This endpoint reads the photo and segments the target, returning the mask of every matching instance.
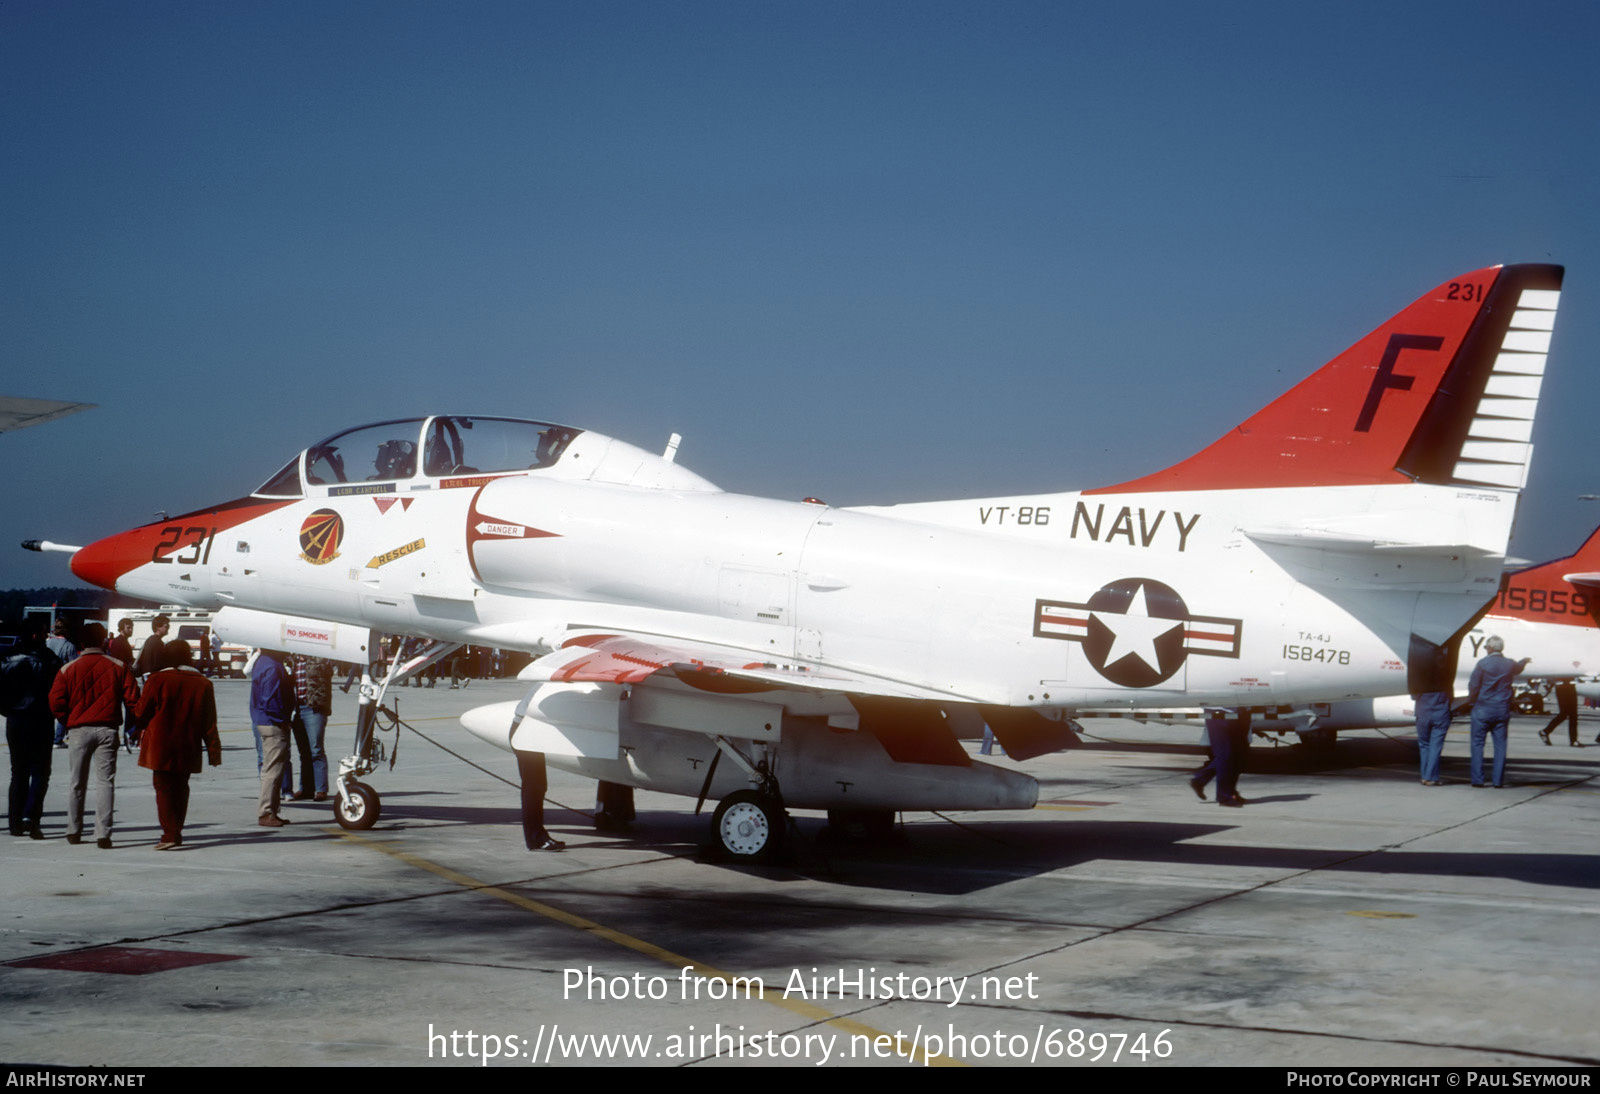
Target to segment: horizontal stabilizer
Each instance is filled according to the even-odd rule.
[[[1493,553],[1477,546],[1461,543],[1411,542],[1323,530],[1285,528],[1242,529],[1246,536],[1257,542],[1354,554],[1377,552],[1393,556],[1407,556],[1422,559],[1442,559],[1454,561],[1470,556],[1491,557]]]

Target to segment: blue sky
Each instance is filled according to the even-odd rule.
[[[679,460],[732,491],[860,504],[1099,486],[1158,469],[1207,444],[1436,283],[1493,262],[1563,262],[1569,269],[1515,552],[1531,558],[1568,553],[1600,519],[1595,433],[1600,339],[1600,7],[1585,4],[567,3],[8,3],[0,7],[0,351],[4,394],[97,402],[97,410],[0,439],[5,543],[36,536],[73,543],[249,491],[314,439],[366,421],[436,412],[509,414],[584,426],[655,449],[682,432]],[[72,583],[64,559],[0,547],[0,587]]]

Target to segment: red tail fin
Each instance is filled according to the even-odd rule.
[[[1181,463],[1143,478],[1085,493],[1351,485],[1417,481],[1520,488],[1525,480],[1533,419],[1563,273],[1558,265],[1490,267],[1450,280],[1425,295],[1217,442]]]
[[[1532,622],[1587,626],[1600,626],[1600,529],[1596,529],[1574,555],[1537,565],[1506,575],[1499,595],[1489,613],[1495,616],[1507,616]]]

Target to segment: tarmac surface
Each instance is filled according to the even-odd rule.
[[[255,827],[256,774],[244,682],[218,682],[225,764],[195,777],[185,846],[155,854],[158,831],[148,773],[121,756],[114,849],[65,843],[66,753],[58,751],[42,842],[1,836],[0,1062],[78,1065],[419,1065],[642,1064],[1017,1064],[1545,1066],[1600,1063],[1597,969],[1600,716],[1585,711],[1582,749],[1539,744],[1540,719],[1515,719],[1508,789],[1469,789],[1464,724],[1450,734],[1442,788],[1421,788],[1407,732],[1346,734],[1330,752],[1258,743],[1240,788],[1251,804],[1236,811],[1196,800],[1185,781],[1202,756],[1195,729],[1091,721],[1087,747],[1022,765],[1041,780],[1041,807],[1026,813],[907,814],[893,842],[870,846],[828,839],[820,815],[801,813],[789,861],[753,869],[704,859],[708,820],[688,800],[641,793],[631,833],[599,834],[588,823],[594,784],[552,771],[547,822],[567,850],[532,854],[522,848],[513,760],[462,731],[454,718],[468,707],[518,696],[516,682],[479,680],[463,691],[406,688],[398,698],[403,719],[465,760],[403,729],[398,763],[365,779],[382,794],[383,816],[369,832],[344,833],[327,804],[290,803],[284,830]],[[329,756],[348,747],[355,701],[338,696]]]

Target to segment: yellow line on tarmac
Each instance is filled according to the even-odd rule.
[[[382,842],[341,829],[325,829],[329,833],[389,855],[400,861],[482,894],[488,895],[662,962],[676,969],[689,968],[699,977],[722,981],[732,986],[737,978],[732,974],[677,954],[648,942],[547,904],[487,883]],[[849,1018],[842,1017],[804,1000],[791,1000],[765,990],[764,985],[759,996],[762,1001],[855,1035],[863,1035],[871,1039],[887,1036],[884,1032]],[[927,1056],[925,1051],[913,1045],[910,1050],[904,1050],[905,1038],[895,1037],[896,1049],[911,1060],[934,1066],[968,1066],[962,1061],[942,1055]]]

